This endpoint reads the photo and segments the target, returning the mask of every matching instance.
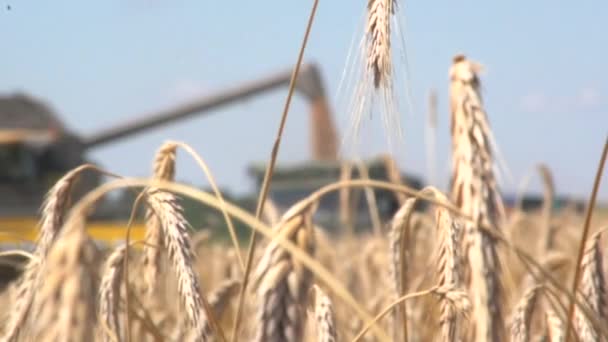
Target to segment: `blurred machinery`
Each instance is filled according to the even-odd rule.
[[[123,140],[139,133],[196,115],[207,114],[213,109],[289,84],[292,69],[212,94],[170,109],[148,114],[88,136],[82,136],[68,130],[47,105],[26,95],[19,94],[0,98],[0,243],[16,244],[25,241],[31,242],[35,239],[37,219],[45,194],[58,178],[70,169],[87,162],[86,153],[94,148]],[[282,209],[323,185],[336,181],[340,178],[342,165],[337,156],[337,135],[318,67],[313,64],[302,65],[296,84],[296,91],[310,103],[310,123],[311,161],[287,167],[278,164],[272,185],[270,196]],[[103,242],[110,242],[123,239],[130,206],[108,201],[100,204],[88,227],[94,238]],[[100,175],[94,172],[86,172],[74,190],[73,200],[78,198],[101,182]],[[396,209],[397,197],[390,192],[380,191],[376,193],[382,216],[387,217]],[[384,159],[372,160],[368,166],[370,178],[387,179],[390,173]],[[265,164],[254,164],[249,170],[259,185]],[[332,211],[336,204],[331,198],[322,203],[321,212],[326,214]],[[143,238],[143,225],[139,222],[132,229],[134,239]],[[420,182],[414,178],[402,176],[406,182],[419,188]],[[349,177],[357,177],[356,169]]]

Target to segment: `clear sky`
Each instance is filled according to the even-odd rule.
[[[295,61],[312,1],[188,1],[144,0],[68,1],[0,0],[0,93],[27,92],[48,102],[71,130],[84,135],[153,110],[162,109],[291,66]],[[447,92],[447,72],[453,55],[462,52],[486,66],[483,78],[486,104],[495,135],[514,180],[505,182],[502,188],[511,193],[538,162],[545,162],[553,170],[558,192],[585,196],[590,190],[602,145],[608,133],[608,2],[602,0],[574,2],[536,1],[497,2],[461,1],[401,1],[401,25],[404,32],[415,111],[402,113],[406,147],[395,156],[403,169],[426,177],[424,114],[429,88],[439,89],[438,161],[439,185],[445,186],[449,169],[449,150]],[[175,139],[189,143],[206,159],[220,184],[240,193],[253,189],[245,170],[249,162],[267,160],[287,91],[283,89],[215,111],[213,115],[192,119],[90,152],[91,159],[123,175],[146,176],[155,151],[164,140]],[[321,0],[305,59],[319,63],[332,104],[350,95],[336,92],[352,41],[361,39],[366,1]],[[303,99],[295,97],[278,160],[284,164],[309,159],[307,106]],[[367,157],[387,150],[387,142],[376,117],[366,124],[374,133],[363,150]],[[178,179],[204,185],[203,175],[187,157],[179,156]],[[343,134],[348,116],[340,106],[333,106],[340,130]],[[604,184],[601,197],[608,200],[608,184]],[[534,176],[531,189],[539,190],[539,180]]]

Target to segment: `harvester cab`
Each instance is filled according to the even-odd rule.
[[[11,215],[36,215],[46,192],[53,183],[65,172],[85,162],[83,150],[77,137],[66,131],[48,106],[26,95],[18,94],[14,96],[0,98],[0,215],[4,217]],[[96,183],[97,179],[92,175],[87,175],[85,183]]]

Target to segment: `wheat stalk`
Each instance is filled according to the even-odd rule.
[[[317,342],[337,342],[337,336],[335,324],[335,316],[332,302],[325,292],[316,284],[312,286],[314,293],[314,313],[316,324]]]
[[[280,212],[275,203],[269,198],[265,200],[263,211],[263,217],[266,223],[271,226],[274,226],[279,222],[280,218]]]
[[[298,56],[297,61],[290,80],[288,95],[285,104],[275,142],[272,149],[269,163],[262,184],[255,213],[255,218],[260,218],[268,192],[269,187],[282,138],[282,136],[290,106],[292,97],[295,89],[297,76],[300,70],[304,53],[315,17],[319,2],[319,0],[314,0],[306,28],[306,30]],[[256,246],[256,231],[253,231],[250,238],[245,267],[242,288],[240,293],[235,317],[231,342],[235,342],[239,329],[245,293],[247,286],[253,258]]]
[[[390,38],[391,32],[390,26],[391,16],[394,12],[394,0],[368,0],[368,10],[366,31],[367,37],[367,69],[373,78],[375,88],[386,85],[390,80],[392,66],[391,55],[391,42]]]
[[[605,298],[606,294],[605,281],[603,266],[603,254],[600,248],[600,242],[602,231],[600,231],[590,238],[581,264],[582,270],[581,286],[580,290],[583,297],[583,303],[587,303],[591,311],[600,321],[604,321],[606,317],[605,313],[606,307]],[[593,325],[581,310],[577,308],[575,319],[575,325],[581,341],[599,341],[599,335]]]
[[[157,289],[159,284],[158,277],[161,272],[161,267],[163,244],[163,233],[158,216],[149,208],[146,211],[146,229],[145,238],[146,242],[143,252],[143,271],[146,293],[151,297]],[[153,178],[160,180],[165,180],[170,181],[174,179],[175,173],[175,164],[177,144],[169,142],[162,145],[157,152],[153,164]]]
[[[530,335],[530,323],[534,308],[536,304],[539,290],[539,286],[535,286],[525,292],[525,293],[516,306],[512,317],[511,330],[510,328],[512,342],[528,342]]]
[[[114,249],[106,261],[100,287],[99,296],[99,319],[109,328],[109,332],[104,330],[104,341],[111,341],[115,338],[120,341],[120,334],[118,316],[118,305],[120,298],[120,287],[122,282],[126,245],[122,245]],[[113,333],[117,336],[109,336],[109,333]]]
[[[397,185],[403,185],[403,182],[401,178],[401,173],[398,167],[396,161],[388,154],[380,156],[387,174],[387,178],[393,183]],[[394,192],[395,195],[399,204],[399,205],[403,205],[408,197],[404,193],[398,192]]]
[[[49,252],[47,262],[43,270],[44,280],[39,289],[39,297],[34,304],[34,310],[37,314],[34,329],[35,340],[54,341],[92,341],[94,336],[95,314],[95,302],[96,284],[94,273],[97,251],[93,243],[89,238],[84,227],[84,218],[78,218],[71,227],[66,227],[60,238],[54,243]]]
[[[480,94],[479,65],[460,55],[455,57],[450,72],[451,85],[450,90],[451,103],[452,163],[452,199],[461,210],[473,220],[465,224],[466,238],[464,242],[469,268],[469,292],[472,298],[474,317],[474,336],[477,341],[501,341],[504,337],[502,313],[500,307],[501,297],[500,270],[495,241],[488,233],[480,229],[482,226],[497,229],[498,212],[502,205],[494,176],[490,142],[491,133]]]
[[[256,281],[259,301],[257,322],[258,326],[255,341],[277,342],[282,341],[302,342],[305,317],[302,311],[305,306],[306,296],[312,281],[310,271],[292,257],[287,251],[280,247],[276,240],[272,240],[264,251],[253,276]],[[277,226],[277,239],[281,238],[290,240],[304,251],[310,254],[314,253],[314,243],[312,217],[313,208],[308,208],[301,213],[297,203],[283,217]]]

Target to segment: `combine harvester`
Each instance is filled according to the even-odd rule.
[[[0,98],[0,242],[2,249],[19,248],[30,249],[36,237],[39,213],[45,194],[58,178],[71,169],[87,162],[86,154],[89,150],[125,139],[139,133],[196,115],[209,114],[211,110],[290,84],[291,69],[269,77],[250,82],[170,109],[144,115],[139,118],[99,132],[90,136],[81,136],[67,130],[47,106],[35,100],[23,95]],[[295,165],[277,167],[269,196],[282,210],[322,186],[338,180],[344,176],[344,164],[338,160],[336,131],[325,94],[319,70],[313,63],[302,67],[296,85],[296,91],[310,103],[310,120],[312,160]],[[115,200],[107,200],[97,206],[97,210],[88,223],[88,229],[92,237],[101,243],[113,244],[125,238],[126,224],[132,203],[125,204]],[[319,217],[327,227],[335,227],[339,221],[336,217],[339,196],[348,205],[341,204],[342,223],[350,213],[359,213],[351,222],[355,226],[369,226],[369,216],[361,213],[368,213],[363,196],[356,196],[362,192],[358,190],[329,197],[320,204]],[[422,184],[414,178],[396,174],[391,158],[376,158],[366,163],[370,178],[387,180],[399,176],[409,185],[419,188]],[[385,191],[375,191],[381,219],[389,218],[398,206],[398,199],[393,193]],[[94,172],[85,172],[73,192],[73,201],[100,184],[102,176]],[[264,172],[265,164],[256,163],[249,168],[259,187]],[[144,226],[140,219],[132,228],[132,239],[142,239],[144,234]],[[358,178],[358,168],[349,169],[347,178]]]

